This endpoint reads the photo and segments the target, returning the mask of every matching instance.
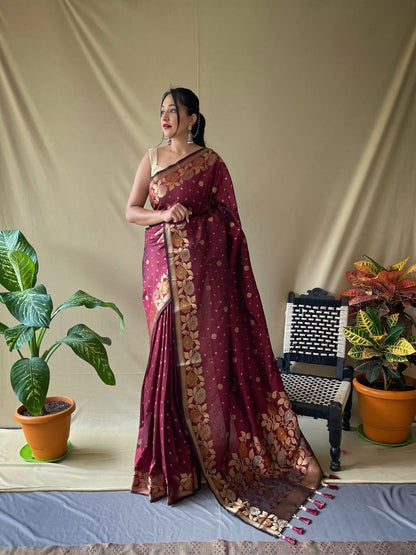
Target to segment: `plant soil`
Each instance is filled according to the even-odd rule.
[[[389,391],[413,391],[415,388],[412,386],[407,384],[401,388],[397,387],[392,387],[387,390]],[[384,390],[383,383],[384,382],[377,382],[371,383],[371,384],[367,382],[367,384],[362,384],[364,385],[368,385],[368,387],[379,390]]]
[[[49,414],[53,414],[61,412],[70,407],[70,404],[66,402],[62,401],[52,401],[45,403],[44,407],[45,409],[45,415]],[[25,409],[26,410],[19,412],[23,416],[27,416],[31,417],[37,415],[33,415],[32,413]]]

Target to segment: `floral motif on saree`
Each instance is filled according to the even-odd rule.
[[[231,178],[223,161],[211,149],[202,149],[155,175],[150,184],[149,197],[154,209],[163,209],[178,201],[193,210],[190,223],[168,224],[147,229],[144,262],[144,287],[147,297],[152,290],[159,301],[164,275],[169,278],[169,298],[166,304],[144,301],[151,335],[151,350],[142,392],[140,425],[133,491],[149,494],[152,500],[166,494],[170,503],[198,489],[200,471],[221,505],[247,522],[278,537],[305,501],[320,485],[322,472],[309,446],[301,433],[296,416],[284,390],[271,346],[260,298],[251,268],[247,245],[238,214]],[[154,423],[158,416],[173,407],[177,424],[174,429],[163,429],[163,422]],[[163,378],[176,383],[173,397],[166,394],[162,403],[154,391],[164,388]],[[174,441],[178,446],[176,453],[171,453],[170,446]]]

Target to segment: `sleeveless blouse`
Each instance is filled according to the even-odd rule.
[[[158,172],[164,169],[166,167],[164,166],[158,165],[157,158],[157,147],[153,147],[149,149],[149,157],[151,165],[151,177],[152,177]]]

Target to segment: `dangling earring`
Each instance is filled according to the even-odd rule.
[[[193,143],[192,126],[193,125],[189,125],[188,128],[188,138],[187,142],[188,144],[192,144]]]
[[[198,114],[197,119],[197,127],[195,133],[193,134],[192,135],[193,138],[197,137],[198,133],[199,133],[200,123],[200,114]]]

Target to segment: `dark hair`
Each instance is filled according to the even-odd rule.
[[[177,109],[178,125],[179,123],[179,118],[178,101],[186,110],[188,115],[197,114],[197,119],[192,128],[193,142],[201,147],[205,147],[204,133],[206,120],[199,110],[199,98],[190,89],[179,87],[175,88],[171,88],[163,94],[161,104],[165,99],[167,95],[171,94],[175,105]]]

